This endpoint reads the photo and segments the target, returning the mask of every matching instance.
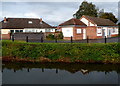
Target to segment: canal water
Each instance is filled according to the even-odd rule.
[[[3,75],[2,80],[3,84],[119,84],[120,76],[120,70],[119,65],[105,64],[88,64],[70,63],[3,63],[2,69],[2,73]]]

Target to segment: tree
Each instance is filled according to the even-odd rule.
[[[103,14],[99,16],[100,18],[109,19],[115,23],[119,20],[112,14],[114,13],[110,13],[106,12],[105,13],[101,13]]]
[[[74,16],[78,19],[83,15],[87,15],[95,17],[97,17],[98,12],[97,14],[97,12],[98,10],[94,4],[90,3],[86,2],[88,1],[83,1],[79,8],[79,10],[74,14],[72,15]]]

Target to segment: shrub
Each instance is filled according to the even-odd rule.
[[[50,39],[54,39],[56,37],[52,34],[49,34],[46,38]]]
[[[19,42],[15,42],[3,41],[2,44],[2,55],[5,56],[13,56],[21,58],[27,58],[25,57],[34,58],[45,57],[51,59],[68,58],[69,58],[73,61],[77,60],[90,61],[88,60],[97,61],[104,61],[108,60],[109,61],[114,61],[112,60],[119,62],[120,62],[120,53],[119,55],[120,49],[120,43],[105,43],[107,44],[101,43],[92,43],[94,44],[87,43],[89,44],[85,43],[71,43],[73,44],[69,43],[31,43]]]
[[[63,34],[64,33],[60,32],[57,37],[59,39],[63,39]]]

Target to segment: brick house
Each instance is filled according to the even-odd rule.
[[[82,22],[78,19],[73,18],[59,25],[57,29],[59,29],[63,34],[65,40],[70,40],[72,35],[73,39],[74,40],[84,39],[83,38],[85,39],[83,33],[87,26],[87,25]]]
[[[11,35],[11,33],[15,33],[19,32],[24,33],[22,32],[28,33],[29,32],[38,33],[42,31],[42,32],[47,34],[52,33],[56,32],[55,31],[55,27],[53,27],[48,24],[41,19],[33,18],[7,18],[5,17],[3,21],[0,22],[1,35],[2,37],[0,38],[5,39],[10,39]]]
[[[107,39],[109,37],[113,37],[118,35],[118,25],[117,25],[108,19],[106,19],[95,17],[87,16],[83,15],[80,19],[77,19],[73,18],[59,25],[57,29],[58,29],[63,32],[64,38],[65,39],[71,40],[70,39],[71,35],[72,36],[74,40],[82,39],[86,39],[88,35],[89,39],[91,39],[104,38],[106,35]]]

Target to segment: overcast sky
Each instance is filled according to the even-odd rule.
[[[15,17],[24,18],[22,17],[27,18],[42,18],[43,20],[44,21],[52,25],[57,25],[73,17],[73,14],[78,10],[80,5],[82,1],[78,2],[79,1],[75,2],[72,2],[72,0],[68,2],[67,1],[65,2],[46,2],[48,1],[44,2],[40,1],[34,2],[29,2],[26,0],[26,2],[20,2],[20,0],[15,1],[13,0],[11,1],[13,2],[9,2],[9,0],[5,0],[4,2],[3,0],[1,4],[0,2],[0,5],[2,9],[0,9],[0,14],[2,14],[2,16],[0,16],[0,20],[1,20],[5,17]],[[94,4],[100,9],[104,9],[105,12],[112,12],[117,18],[118,16],[118,0],[115,0],[114,2],[110,2],[114,0],[109,0],[109,2],[106,0],[106,2],[97,2],[94,0],[92,0],[93,5]],[[87,0],[89,2],[91,2],[90,0],[89,1]]]

